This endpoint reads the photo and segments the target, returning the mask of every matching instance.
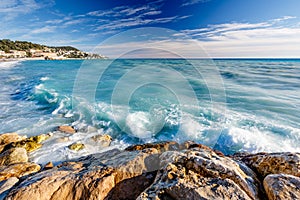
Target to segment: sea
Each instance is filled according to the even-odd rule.
[[[71,60],[41,61],[35,60],[0,62],[0,133],[15,132],[21,135],[32,136],[52,132],[54,136],[45,142],[42,148],[30,154],[31,160],[42,164],[49,161],[58,162],[98,152],[102,152],[114,148],[122,149],[130,145],[140,143],[173,140],[180,143],[190,140],[206,145],[230,155],[239,152],[261,152],[300,151],[300,60],[294,59],[115,59],[105,60]],[[110,147],[104,147],[94,142],[90,137],[108,133],[113,139]],[[71,125],[77,130],[77,134],[69,135],[55,130],[60,125]],[[85,144],[85,149],[77,152],[71,150],[67,147],[76,141]]]

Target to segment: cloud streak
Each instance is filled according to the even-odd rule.
[[[188,6],[200,3],[205,3],[210,1],[212,0],[184,0],[181,6],[183,7],[184,6]]]

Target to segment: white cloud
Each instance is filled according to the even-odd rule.
[[[76,20],[71,20],[64,23],[64,26],[67,26],[79,24],[85,21],[85,19],[74,19]]]
[[[296,17],[284,16],[286,17],[259,23],[230,23],[214,25],[209,25],[208,27],[204,28],[188,30],[184,30],[181,34],[183,33],[195,39],[199,40],[202,46],[204,46],[207,51],[213,57],[299,57],[300,47],[300,26],[291,25],[287,21]],[[176,37],[183,37],[179,33]]]
[[[46,26],[44,27],[35,29],[30,32],[31,34],[35,34],[48,33],[54,32],[56,28],[56,26]]]
[[[2,14],[2,19],[6,20],[10,20],[16,17],[21,14],[25,14],[30,13],[41,8],[46,6],[53,5],[55,1],[51,0],[46,1],[48,2],[42,1],[37,2],[36,0],[3,0],[1,1],[0,2],[0,17]]]
[[[196,4],[201,3],[209,2],[211,0],[184,0],[181,6],[188,6]]]
[[[179,32],[173,32],[172,36],[160,39],[156,38],[150,41],[144,40],[140,41],[141,36],[137,37],[137,41],[121,42],[115,44],[105,45],[100,47],[101,53],[114,57],[126,51],[129,47],[133,49],[142,49],[146,47],[151,47],[160,49],[152,51],[151,56],[154,57],[161,57],[164,53],[160,50],[164,50],[167,52],[175,52],[186,58],[207,57],[217,57],[222,58],[226,57],[231,58],[245,58],[249,57],[256,58],[300,58],[300,24],[290,23],[289,20],[296,18],[292,17],[284,17],[279,20],[270,20],[265,22],[255,23],[230,23],[211,25],[203,28],[186,30]],[[136,56],[142,57],[143,51]],[[149,57],[149,55],[144,55],[145,57]]]

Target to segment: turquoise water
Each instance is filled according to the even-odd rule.
[[[257,60],[253,59],[245,60],[191,60],[169,59],[121,59],[119,60],[99,60],[83,61],[79,60],[57,61],[29,61],[0,63],[0,132],[16,132],[26,135],[33,135],[53,131],[56,126],[64,124],[73,125],[79,133],[71,137],[65,142],[57,143],[54,139],[45,144],[42,149],[33,154],[36,161],[43,162],[50,158],[58,161],[63,159],[90,153],[107,150],[90,143],[88,139],[91,135],[107,133],[114,137],[113,147],[123,147],[133,143],[167,140],[174,140],[178,141],[193,140],[211,146],[229,154],[239,151],[248,151],[252,152],[265,151],[269,152],[284,151],[300,151],[300,60]],[[84,151],[77,153],[68,151],[66,146],[76,141],[82,141],[87,143],[87,147]],[[58,139],[65,136],[58,133],[54,138]]]

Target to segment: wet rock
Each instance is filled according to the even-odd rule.
[[[31,152],[38,149],[42,147],[42,144],[37,143],[29,139],[24,139],[26,140],[22,140],[17,142],[13,142],[5,146],[4,150],[7,150],[13,148],[17,148],[17,147],[26,149],[27,152]]]
[[[98,145],[99,143],[102,147],[106,147],[110,146],[112,139],[112,137],[110,135],[106,134],[102,135],[96,135],[91,137],[91,138],[95,143],[96,141]]]
[[[31,174],[39,171],[40,170],[40,166],[34,163],[31,163],[28,162],[24,163],[20,163],[14,164],[7,166],[1,166],[0,169],[0,181],[5,180],[11,177],[15,177],[19,178],[23,176]]]
[[[58,138],[54,141],[57,143],[66,142],[70,141],[70,138],[68,137],[60,137],[62,138]]]
[[[149,174],[153,168],[153,164],[158,165],[158,154],[145,153],[141,151],[123,152],[117,149],[114,149],[109,151],[80,158],[57,166],[52,169],[41,172],[29,177],[8,193],[7,199],[15,200],[54,199],[74,200],[85,199],[112,199],[108,197],[118,197],[118,199],[134,199],[145,189],[152,183],[150,179],[154,178],[155,174],[151,176]],[[154,169],[155,169],[159,166],[155,166]]]
[[[59,126],[57,129],[58,131],[70,134],[72,134],[76,133],[76,130],[71,126]]]
[[[11,148],[0,154],[0,166],[4,165],[8,165],[16,163],[25,162],[29,161],[28,160],[28,158],[26,150],[23,148]]]
[[[291,175],[281,174],[270,174],[264,179],[263,184],[269,200],[291,200],[300,199],[300,178]]]
[[[142,144],[134,145],[130,146],[125,149],[127,151],[139,151],[145,149],[153,148],[158,150],[158,152],[173,151],[179,150],[179,144],[177,142],[171,141],[165,141],[163,142],[158,142]]]
[[[48,134],[43,134],[35,136],[33,136],[27,139],[30,141],[32,141],[36,143],[40,143],[48,139],[53,136],[53,133],[46,133]]]
[[[26,138],[25,136],[21,136],[16,133],[5,133],[0,135],[0,152],[2,152],[5,146],[10,143],[15,142],[17,142],[25,139]]]
[[[259,199],[259,182],[254,172],[247,173],[252,170],[248,168],[246,174],[239,164],[229,158],[219,156],[211,150],[203,149],[193,149],[191,150],[184,150],[181,152],[165,152],[160,156],[161,162],[160,164],[162,168],[159,171],[154,183],[141,194],[138,199],[209,199]]]
[[[15,177],[10,178],[6,179],[8,180],[4,180],[0,182],[0,200],[4,199],[5,197],[13,186],[19,181],[19,179]]]
[[[244,155],[246,154],[239,155],[241,154],[236,154],[233,158],[237,160],[239,160],[245,163],[256,172],[263,178],[269,174],[279,174],[281,173],[288,174],[300,177],[300,153],[291,153],[288,152],[284,153],[267,153],[249,154]]]
[[[43,168],[45,170],[52,169],[54,166],[52,162],[49,162],[45,164]]]
[[[74,143],[68,146],[68,148],[72,150],[77,151],[81,150],[85,148],[85,145],[82,143]]]

